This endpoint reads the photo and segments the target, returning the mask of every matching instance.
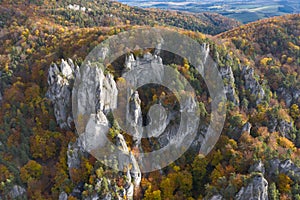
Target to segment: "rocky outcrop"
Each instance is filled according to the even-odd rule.
[[[236,93],[235,88],[235,79],[232,70],[233,69],[229,66],[224,66],[226,67],[221,67],[219,70],[221,74],[222,78],[224,82],[225,92],[227,97],[229,101],[233,102],[234,104],[238,106],[239,104],[239,99]]]
[[[268,184],[267,180],[262,176],[264,175],[257,175],[253,177],[251,181],[246,187],[242,187],[240,191],[238,193],[235,198],[237,200],[250,200],[248,199],[255,200],[268,200]]]
[[[117,100],[118,92],[115,81],[114,82],[113,76],[109,73],[105,75],[103,71],[103,66],[99,66],[94,64],[87,63],[81,71],[79,77],[76,77],[79,79],[78,83],[80,84],[74,86],[73,95],[75,102],[73,102],[73,106],[75,106],[73,109],[76,118],[79,114],[83,116],[88,115],[87,118],[92,113],[97,113],[98,117],[102,115],[101,112],[105,115],[109,113],[112,109],[116,108],[117,104]],[[82,130],[78,130],[81,134],[84,130],[87,120],[83,125]],[[98,121],[102,121],[99,118]]]
[[[280,161],[279,159],[274,159],[270,161],[269,162],[269,167],[267,171],[270,177],[275,176],[279,173],[281,173],[285,174],[291,178],[295,181],[300,182],[300,168],[295,165],[291,160]]]
[[[279,132],[285,137],[292,141],[294,140],[292,136],[292,135],[294,128],[294,124],[292,120],[291,121],[287,121],[284,119],[280,119],[280,115],[279,117],[275,117],[271,116],[268,118],[270,118],[268,126],[269,131],[272,132],[278,131]]]
[[[135,63],[135,59],[133,54],[130,54],[130,55],[126,57],[124,67],[126,71],[128,71],[132,70],[133,66],[134,68]]]
[[[246,132],[250,134],[250,132],[252,127],[251,123],[248,122],[244,124],[242,128],[242,132]]]
[[[83,113],[82,117],[86,113],[93,113],[82,127],[77,130],[80,135],[75,143],[70,143],[68,147],[67,156],[68,159],[67,164],[69,169],[80,167],[82,158],[88,156],[85,150],[92,149],[98,145],[101,140],[93,140],[98,137],[98,133],[106,133],[111,125],[107,115],[117,106],[117,101],[118,91],[113,77],[110,73],[105,74],[100,66],[94,66],[89,63],[80,71],[78,67],[74,65],[72,60],[68,59],[67,61],[63,60],[59,67],[55,64],[52,64],[49,70],[48,79],[49,88],[46,96],[51,100],[54,106],[55,117],[60,128],[64,129],[68,129],[72,128],[73,118],[71,105],[75,105],[75,113],[74,117],[78,117],[77,113]],[[117,142],[121,149],[127,152],[130,160],[131,166],[126,166],[128,172],[126,185],[122,191],[118,189],[114,186],[114,181],[104,177],[98,180],[96,185],[101,185],[104,179],[107,180],[109,191],[101,196],[105,199],[112,199],[113,194],[124,193],[127,199],[133,199],[134,188],[139,187],[141,179],[141,173],[134,156],[130,154],[125,141],[122,135],[117,134]],[[79,183],[74,189],[70,195],[76,197],[81,198],[83,189],[83,183]],[[74,80],[77,78],[83,80],[79,86],[74,91]],[[94,194],[84,199],[99,199],[98,194]],[[121,160],[109,158],[111,162],[122,164]],[[65,193],[61,193],[59,198],[64,199],[69,195]],[[91,121],[95,122],[95,126],[84,126]],[[72,94],[75,95],[77,101],[73,102],[71,100]],[[140,111],[140,117],[142,113],[136,104],[136,109]],[[133,109],[134,117],[136,116],[135,108]],[[120,195],[118,199],[122,199],[124,195]],[[93,134],[83,134],[86,132],[90,133],[92,131]],[[122,177],[118,177],[116,172],[116,179]],[[92,127],[93,130],[86,129]],[[138,100],[136,97],[135,102]]]
[[[63,129],[70,129],[72,125],[73,119],[71,108],[71,98],[73,83],[75,77],[79,72],[79,67],[74,65],[73,61],[70,58],[66,61],[62,59],[60,66],[55,65],[57,64],[52,64],[49,69],[48,74],[48,82],[49,88],[47,92],[46,96],[52,101],[54,109],[54,114],[58,125]]]
[[[162,77],[164,77],[164,69],[162,59],[160,56],[156,55],[152,55],[152,54],[148,52],[144,56],[140,58],[141,57],[134,58],[133,53],[126,57],[125,67],[124,70],[123,75],[129,83],[135,86],[140,86],[145,85],[142,83],[159,83],[163,81]]]
[[[84,151],[82,143],[83,142],[79,139],[77,139],[75,143],[70,143],[68,144],[67,157],[67,164],[69,169],[74,168],[78,168],[80,167],[81,159],[82,155],[83,157]]]
[[[148,113],[148,117],[149,123],[147,127],[146,133],[146,137],[150,138],[151,137],[159,137],[165,130],[170,121],[170,117],[168,117],[168,114],[162,106],[161,104],[152,105]]]
[[[134,142],[139,145],[142,134],[142,128],[141,130],[142,124],[142,116],[141,105],[141,101],[139,97],[139,95],[137,91],[135,91],[132,95],[129,101],[129,107],[128,109],[127,120],[132,128],[130,131],[133,137]]]
[[[291,134],[292,133],[294,128],[293,128],[294,126],[292,121],[290,122],[289,122],[285,120],[281,120],[279,123],[278,127],[277,125],[277,130],[285,137],[291,140],[293,140],[293,138]]]
[[[21,199],[23,198],[21,197],[26,198],[26,189],[18,185],[14,185],[10,191],[8,195],[9,198],[7,199],[14,199],[21,198]]]
[[[59,196],[59,200],[67,200],[68,198],[68,197],[67,193],[63,192],[61,192]]]
[[[250,173],[254,172],[258,172],[263,174],[264,176],[265,172],[265,168],[264,165],[261,160],[260,161],[251,166],[249,170]]]
[[[221,195],[217,194],[208,199],[211,200],[224,200],[224,199]]]
[[[285,102],[287,107],[290,107],[293,103],[298,104],[300,104],[300,89],[294,88],[284,88],[282,87],[277,90],[278,97],[283,99]]]
[[[245,89],[249,91],[250,91],[251,95],[253,95],[255,96],[255,100],[256,104],[259,104],[263,100],[265,96],[265,92],[261,85],[260,84],[256,79],[254,75],[254,69],[247,66],[244,66],[242,69],[242,76],[245,82]]]
[[[129,159],[130,159],[129,163],[131,164],[131,168],[130,166],[125,166],[120,168],[127,169],[126,175],[127,177],[127,184],[126,182],[127,187],[124,189],[132,189],[131,187],[135,188],[134,187],[134,186],[139,187],[141,180],[141,172],[138,164],[134,156],[132,155],[127,146],[124,138],[123,135],[119,134],[116,137],[116,142],[118,147],[125,153],[129,155]],[[122,160],[125,157],[120,156],[118,159],[118,163],[121,164],[127,163]],[[134,185],[132,185],[133,182]],[[128,194],[128,191],[127,192]]]

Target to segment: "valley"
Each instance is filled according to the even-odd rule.
[[[183,1],[179,0],[175,1],[167,1],[159,0],[148,2],[150,1],[136,0],[120,0],[118,1],[127,4],[131,6],[136,6],[144,8],[158,8],[162,9],[184,11],[196,13],[207,12],[213,12],[221,14],[226,17],[233,18],[243,23],[247,23],[261,19],[276,16],[287,14],[298,13],[300,12],[300,5],[299,1],[295,0],[287,0],[269,1],[265,0],[245,1],[236,0],[228,1],[217,0],[211,1]]]

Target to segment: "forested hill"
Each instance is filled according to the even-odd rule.
[[[219,39],[221,38],[233,45],[231,49],[236,49],[245,60],[253,65],[256,71],[260,76],[263,81],[267,81],[273,92],[280,96],[278,98],[287,100],[287,105],[290,106],[292,101],[289,100],[288,94],[284,94],[282,90],[284,88],[291,91],[300,90],[300,81],[299,77],[300,71],[300,14],[295,14],[293,15],[288,15],[266,19],[251,23],[220,34],[216,37]]]
[[[3,10],[2,23],[6,23],[9,22],[11,12],[17,12],[18,10],[26,16],[33,15],[37,15],[40,17],[45,17],[45,20],[50,20],[65,26],[91,27],[98,26],[109,26],[132,25],[147,25],[152,26],[156,25],[167,26],[173,26],[189,30],[202,32],[208,34],[215,34],[229,30],[234,27],[237,27],[240,23],[234,20],[218,14],[210,13],[192,14],[173,11],[164,11],[156,9],[143,9],[136,7],[132,7],[116,2],[106,0],[86,1],[75,0],[63,1],[45,1],[42,3],[39,1],[11,1],[3,0],[1,7]]]

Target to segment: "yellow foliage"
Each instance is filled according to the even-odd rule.
[[[291,191],[291,185],[293,182],[287,175],[283,174],[279,174],[278,179],[278,188],[281,193],[287,193]]]
[[[290,64],[293,62],[293,58],[289,57],[287,59],[287,63]]]
[[[280,137],[278,140],[278,144],[283,147],[285,148],[292,149],[294,152],[296,149],[294,145],[293,142],[292,142],[288,139],[284,137]]]
[[[290,113],[291,117],[295,119],[299,117],[300,117],[300,113],[299,106],[297,104],[293,104],[290,109]]]
[[[38,28],[35,32],[35,35],[38,36],[39,36],[39,32]]]
[[[30,160],[29,162],[20,169],[20,176],[21,180],[25,183],[30,182],[28,181],[39,179],[42,174],[42,166],[40,164],[33,160]]]
[[[271,58],[265,57],[267,58],[263,58],[260,62],[261,65],[266,66],[272,61],[272,58]]]
[[[296,45],[291,42],[290,43],[289,41],[288,46],[294,50],[299,51],[300,49],[300,47],[297,45]]]

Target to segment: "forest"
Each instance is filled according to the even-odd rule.
[[[61,66],[63,60],[72,59],[75,65],[80,66],[89,52],[108,37],[119,33],[144,27],[157,27],[169,29],[192,38],[200,44],[208,44],[210,48],[210,55],[219,66],[220,70],[229,71],[223,79],[226,88],[232,88],[233,93],[228,92],[226,106],[226,121],[219,140],[211,152],[204,157],[196,152],[192,147],[181,157],[172,164],[158,171],[142,174],[140,186],[134,193],[134,199],[251,199],[269,199],[273,200],[300,199],[300,43],[300,14],[293,14],[265,19],[243,25],[236,21],[220,15],[210,13],[192,14],[154,9],[143,9],[105,0],[89,1],[69,0],[65,1],[37,0],[27,1],[1,0],[0,5],[0,138],[0,199],[91,199],[96,196],[104,200],[108,193],[112,199],[128,199],[127,195],[119,192],[124,190],[127,177],[110,169],[90,155],[81,156],[79,167],[69,169],[68,160],[71,144],[76,143],[77,136],[74,125],[68,128],[60,127],[55,115],[53,102],[46,95],[49,88],[48,73],[50,66],[54,64]],[[209,104],[211,100],[204,82],[193,66],[183,57],[175,64],[167,53],[161,53],[162,60],[167,63],[186,78],[196,90],[196,98],[201,109],[201,121],[208,122],[211,116]],[[148,111],[150,105],[159,98],[163,98],[163,105],[170,108],[175,107],[172,103],[173,96],[165,93],[159,87],[152,90],[146,87],[147,93],[141,96],[143,114]],[[132,139],[115,125],[113,118],[110,133],[111,140],[115,140],[118,134],[124,135],[128,146],[132,146]],[[112,64],[109,71],[118,80],[122,59]],[[142,140],[143,147],[149,151],[157,145],[157,140]],[[253,191],[262,197],[248,195],[251,185]],[[137,51],[132,53],[136,58],[146,53]],[[262,182],[268,184],[262,188],[254,187]],[[74,9],[68,5],[80,5],[79,10]]]

